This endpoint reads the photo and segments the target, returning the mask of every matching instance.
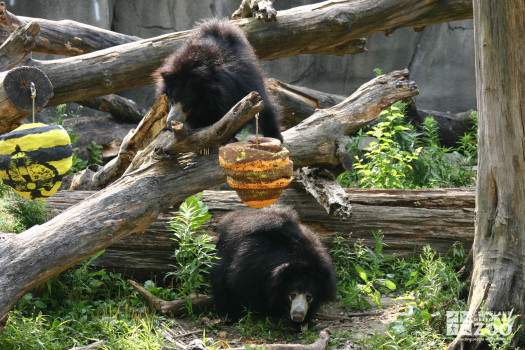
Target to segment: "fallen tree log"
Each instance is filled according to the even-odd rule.
[[[86,107],[109,113],[117,119],[122,121],[136,123],[140,122],[147,111],[134,101],[115,94],[111,94],[109,95],[101,96],[86,100],[77,101],[77,103]]]
[[[27,57],[31,52],[35,45],[35,38],[39,31],[39,24],[32,22],[20,27],[16,29],[0,47],[0,66],[2,71],[8,70],[24,63],[28,59]]]
[[[131,234],[140,234],[147,230],[161,211],[200,191],[225,182],[225,176],[218,162],[217,155],[199,156],[194,153],[165,154],[154,149],[151,154],[141,165],[83,201],[71,207],[47,222],[16,235],[1,235],[0,240],[0,317],[1,320],[24,294],[44,281]],[[290,157],[298,167],[314,164],[337,162],[336,152],[345,134],[375,118],[381,110],[397,100],[413,96],[418,92],[414,83],[408,80],[408,72],[395,72],[376,78],[362,87],[346,100],[333,108],[331,117],[325,110],[315,114],[296,127],[284,132],[285,145],[290,152]],[[220,133],[222,144],[230,139],[235,131]],[[246,115],[234,115],[232,122],[246,123]],[[312,139],[323,140],[324,144],[316,146]],[[348,110],[349,105],[354,105],[356,110]],[[167,146],[178,144],[174,139]],[[299,145],[303,141],[309,145]],[[208,130],[215,130],[211,125]]]
[[[316,111],[313,115],[298,126],[287,130],[284,145],[293,156],[294,166],[299,167],[314,164],[338,165],[346,154],[345,147],[349,140],[347,134],[358,130],[375,119],[381,110],[398,100],[418,93],[415,83],[408,81],[408,70],[392,72],[388,75],[378,77],[365,84],[344,101],[334,107]],[[220,145],[215,135],[225,128],[219,124],[224,124],[224,119],[217,123],[216,132],[199,131],[184,140],[182,135],[177,136],[178,142],[170,143],[168,135],[162,135],[142,151],[138,153],[144,146],[136,146],[132,152],[124,150],[129,143],[124,142],[118,157],[94,173],[89,168],[76,176],[81,179],[73,182],[72,189],[101,189],[121,175],[136,170],[155,149],[161,149],[169,153],[185,152],[206,147],[216,147]],[[162,114],[156,113],[152,122],[157,124],[163,122],[160,118]],[[312,148],[319,150],[318,156],[314,159],[310,158]],[[149,118],[145,119],[135,130],[140,130]],[[130,165],[128,160],[123,160],[131,157],[137,155]],[[255,108],[257,104],[254,99],[251,108]],[[135,139],[144,143],[141,137]],[[231,112],[237,113],[234,107]],[[138,132],[134,131],[129,134]]]
[[[332,246],[334,236],[342,237],[351,244],[359,241],[366,246],[375,247],[375,242],[372,233],[381,230],[385,246],[383,253],[394,254],[399,257],[409,257],[419,253],[426,244],[439,253],[447,253],[454,242],[460,242],[467,251],[471,248],[474,234],[474,223],[475,193],[473,188],[451,189],[386,190],[378,189],[345,189],[349,202],[352,203],[352,217],[344,221],[326,213],[325,209],[310,195],[303,190],[295,187],[284,190],[277,204],[291,206],[297,210],[302,222],[320,234],[322,243],[328,248]],[[162,212],[148,229],[142,234],[129,236],[107,248],[106,252],[93,261],[94,266],[111,269],[131,275],[140,280],[146,280],[155,277],[162,279],[167,272],[171,271],[169,265],[174,263],[172,256],[177,246],[173,239],[173,232],[168,230],[169,221],[175,208],[168,208]],[[212,218],[204,227],[206,232],[213,235],[217,222],[226,214],[246,207],[238,197],[234,191],[225,191],[205,190],[201,199],[208,205]],[[48,210],[60,212],[90,196],[93,191],[60,191],[54,196],[48,199]]]
[[[74,21],[68,20],[55,21],[44,19],[21,16],[17,16],[9,12],[6,7],[5,2],[0,2],[0,43],[19,27],[22,27],[29,23],[34,22],[38,24],[40,28],[40,34],[36,38],[34,52],[40,53],[61,55],[68,56],[74,56],[95,51],[106,48],[140,40],[140,38],[111,31]]]
[[[302,54],[319,54],[342,55],[364,51],[364,39],[358,39],[365,35],[381,32],[390,32],[395,28],[424,25],[472,17],[472,3],[467,0],[424,0],[375,0],[365,2],[343,1],[334,2],[330,1],[278,12],[277,22],[265,23],[252,19],[240,20],[236,22],[245,32],[259,59],[268,60]],[[78,56],[50,61],[32,61],[28,63],[41,69],[49,78],[53,86],[54,97],[49,101],[48,106],[88,99],[121,91],[152,83],[151,75],[155,69],[159,67],[165,58],[180,46],[191,32],[185,31],[133,42]],[[1,118],[23,120],[28,114],[19,115],[2,115]],[[4,102],[0,100],[0,108]]]
[[[322,109],[332,107],[343,101],[347,97],[338,95],[321,92],[316,90],[284,83],[276,79],[266,79],[267,89],[281,109],[282,120],[281,123],[286,129],[293,127],[314,113],[316,109]]]
[[[299,24],[302,18],[310,19],[322,15],[321,21],[331,21],[338,33],[334,33],[330,36],[343,34],[357,40],[346,47],[340,43],[333,42],[338,48],[340,54],[364,52],[364,43],[359,37],[379,32],[392,33],[396,28],[409,27],[420,28],[427,25],[463,19],[472,18],[472,2],[468,0],[427,0],[423,1],[411,0],[372,0],[365,3],[357,3],[350,1],[325,2],[281,11],[277,14],[277,21],[281,23],[279,32],[272,36],[288,42],[278,44],[278,49],[268,48],[279,55],[278,51],[292,43],[293,47],[298,46],[284,35],[291,34],[294,26],[298,24],[302,25],[295,30],[294,37],[303,38],[307,35],[311,37],[307,46],[314,45],[327,38],[308,33],[312,30],[307,23]],[[139,40],[140,38],[102,29],[70,20],[57,21],[13,15],[6,8],[5,3],[0,2],[0,44],[19,26],[32,22],[38,23],[42,30],[36,42],[35,52],[68,56],[76,56]],[[253,43],[258,52],[265,46],[274,46],[264,42],[264,37],[256,40],[261,44],[260,48]],[[255,21],[254,26],[262,29],[266,24]],[[261,36],[254,31],[253,35]],[[302,50],[309,50],[306,46]]]

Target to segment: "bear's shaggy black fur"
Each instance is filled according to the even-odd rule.
[[[166,59],[165,63],[154,73],[157,83],[157,92],[167,94],[172,108],[168,120],[174,119],[185,123],[192,128],[200,128],[211,125],[221,118],[238,102],[250,92],[257,91],[265,102],[265,108],[259,113],[259,124],[264,136],[276,138],[282,141],[278,119],[277,109],[268,94],[265,88],[262,70],[259,66],[254,52],[241,29],[225,20],[212,19],[199,23],[191,37],[176,52]]]
[[[252,311],[273,317],[280,317],[284,315],[305,327],[322,304],[335,298],[336,285],[335,272],[330,257],[318,239],[315,233],[299,222],[296,212],[286,207],[272,207],[263,209],[250,209],[229,213],[216,225],[219,236],[216,253],[219,258],[211,270],[211,281],[217,313],[221,316],[227,316],[234,320],[240,317],[245,307],[249,307]]]

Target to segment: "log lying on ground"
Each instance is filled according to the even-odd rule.
[[[279,12],[277,22],[263,23],[254,19],[246,19],[235,22],[245,30],[250,43],[254,46],[259,59],[268,60],[300,54],[321,54],[340,55],[362,52],[364,48],[364,40],[358,39],[362,36],[374,33],[391,31],[395,28],[424,25],[472,17],[472,1],[464,0],[391,0],[387,2],[383,0],[372,0],[365,2],[355,2],[351,1],[335,2],[329,1]],[[159,67],[165,58],[180,46],[191,32],[187,31],[170,34],[117,46],[75,57],[49,61],[32,61],[31,64],[41,68],[51,81],[54,88],[54,97],[49,101],[48,106],[92,98],[125,90],[152,83],[151,75],[155,69]],[[2,115],[2,119],[14,116]],[[19,115],[21,120],[28,115]]]
[[[74,206],[42,225],[36,226],[18,235],[0,235],[0,318],[1,320],[24,294],[44,281],[131,234],[142,234],[152,223],[161,211],[203,190],[225,182],[225,176],[218,162],[217,155],[199,156],[194,153],[186,153],[174,155],[164,155],[154,151],[141,166]],[[290,156],[297,166],[336,161],[335,151],[339,146],[341,136],[376,117],[380,110],[397,100],[416,95],[418,91],[413,82],[409,81],[407,72],[395,72],[377,78],[366,84],[341,104],[331,109],[334,114],[329,118],[326,110],[315,114],[296,127],[283,133]],[[220,135],[224,143],[233,136],[233,132]],[[324,141],[323,145],[314,146],[311,137]],[[335,136],[336,140],[323,136],[324,131]],[[238,122],[247,115],[237,115],[233,122]],[[334,126],[321,127],[323,123]],[[297,144],[306,141],[309,145]],[[297,153],[306,150],[306,154]],[[356,109],[349,109],[353,104]],[[338,128],[337,133],[332,128]]]
[[[473,188],[455,189],[422,189],[416,190],[346,189],[346,193],[352,206],[352,217],[344,222],[326,213],[325,209],[310,195],[298,188],[285,189],[277,204],[293,206],[297,211],[302,222],[320,234],[322,242],[327,247],[331,247],[333,236],[343,237],[351,244],[359,240],[366,246],[375,247],[375,242],[372,233],[382,230],[385,254],[394,254],[399,257],[409,257],[420,252],[423,246],[428,245],[434,250],[443,254],[447,252],[455,241],[461,242],[466,250],[470,249],[474,234],[474,221],[475,193]],[[177,246],[173,239],[173,233],[167,229],[174,208],[168,208],[161,213],[150,227],[142,234],[129,236],[115,243],[93,262],[96,267],[112,269],[132,275],[141,280],[162,277],[172,269],[168,266],[173,263],[172,255]],[[212,218],[204,227],[208,234],[213,234],[217,223],[222,217],[231,211],[247,208],[233,191],[205,190],[201,199],[208,205]],[[48,199],[48,210],[60,212],[93,194],[91,191],[60,191],[54,196]]]

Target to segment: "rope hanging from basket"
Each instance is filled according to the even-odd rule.
[[[31,94],[32,102],[32,122],[35,123],[35,106],[36,92],[36,88],[34,82],[31,82],[30,85]]]

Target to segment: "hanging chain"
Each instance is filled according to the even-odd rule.
[[[30,87],[31,91],[32,105],[32,122],[35,123],[35,106],[36,92],[36,88],[34,82],[31,82]]]
[[[259,118],[259,114],[258,112],[255,116],[256,124],[256,131],[255,129],[256,135],[256,144],[257,146],[259,145],[258,128]]]

